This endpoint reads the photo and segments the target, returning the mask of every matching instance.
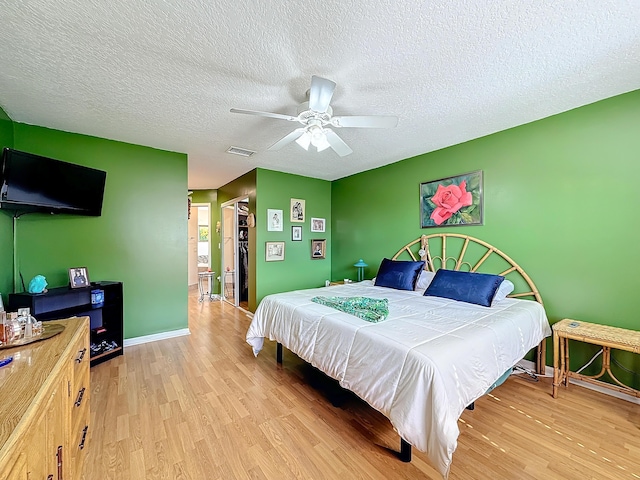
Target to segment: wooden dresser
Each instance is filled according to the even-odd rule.
[[[52,338],[20,347],[0,351],[0,356],[13,355],[14,361],[0,370],[0,480],[76,480],[81,473],[89,421],[89,317],[81,317],[51,322],[65,325],[65,330]]]

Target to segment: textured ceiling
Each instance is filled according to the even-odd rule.
[[[455,144],[640,88],[640,2],[636,0],[543,0],[534,2],[503,0],[323,0],[273,1],[202,0],[190,2],[175,0],[133,0],[125,2],[98,0],[0,0],[0,105],[15,121],[187,153],[189,160],[189,189],[216,188],[257,166],[331,180]],[[305,152],[295,142],[274,153],[265,149],[299,125],[287,121],[229,113],[231,107],[296,115],[297,104],[303,102],[313,74],[328,78],[338,83],[331,105],[335,115],[397,115],[400,121],[395,129],[341,129],[337,132],[355,152],[341,159],[333,150]],[[248,159],[224,153],[232,145],[257,151]]]

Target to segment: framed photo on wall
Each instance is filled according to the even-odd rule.
[[[291,222],[305,222],[305,200],[299,199],[291,198],[290,202],[290,218]]]
[[[72,289],[76,288],[80,288],[90,286],[90,282],[87,269],[86,267],[75,267],[73,268],[69,268],[68,271],[70,286]]]
[[[292,226],[292,241],[301,241],[302,239],[302,226]]]
[[[283,211],[274,209],[267,209],[267,231],[283,231]]]
[[[272,242],[265,242],[265,261],[269,262],[274,261],[283,261],[285,253],[285,241],[274,241]]]
[[[311,232],[325,232],[325,219],[323,218],[313,218],[312,216],[311,221]]]
[[[311,259],[325,259],[326,255],[326,239],[311,239]]]
[[[483,225],[483,172],[480,170],[464,174],[431,181],[420,184],[420,214],[421,228],[467,225]]]

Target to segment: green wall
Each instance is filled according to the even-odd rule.
[[[354,276],[353,263],[360,257],[370,264],[365,277],[374,277],[380,261],[420,235],[445,231],[466,234],[483,239],[505,252],[523,267],[539,288],[551,322],[567,317],[638,330],[640,277],[635,272],[640,261],[640,250],[636,246],[640,227],[637,208],[640,203],[640,134],[640,90],[485,137],[335,181],[332,185],[333,277]],[[484,226],[421,229],[419,225],[419,183],[475,170],[484,170]],[[640,360],[619,353],[631,369],[640,370]],[[579,357],[586,357],[592,350],[585,349]]]
[[[323,286],[325,281],[331,279],[331,263],[333,247],[331,239],[331,182],[263,169],[258,169],[257,182],[256,224],[257,286],[257,297],[258,301],[268,294],[286,291]],[[265,262],[265,245],[266,241],[285,241],[285,260],[277,262]],[[282,209],[284,214],[283,232],[267,232],[267,209]],[[305,223],[291,223],[289,213],[291,198],[305,199]],[[311,259],[311,239],[327,239],[326,259]],[[311,217],[326,218],[326,231],[322,233],[310,233],[310,221]],[[292,242],[291,237],[291,225],[303,225],[302,241]]]
[[[216,224],[220,219],[220,209],[218,208],[217,197],[218,197],[217,190],[194,190],[191,196],[193,204],[208,204],[210,212],[210,228],[211,250],[211,269],[215,272],[217,277],[220,273],[220,250],[219,246],[221,239],[220,232],[216,232]],[[219,282],[215,282],[213,290],[216,293],[220,293],[220,289]]]
[[[218,215],[220,215],[220,210],[222,203],[241,197],[247,197],[249,200],[249,211],[255,214],[256,208],[256,183],[257,171],[254,169],[229,183],[223,186],[218,189]],[[248,309],[254,312],[257,305],[256,300],[256,263],[255,259],[256,255],[256,240],[255,229],[248,228],[249,256],[248,260],[249,274],[248,297]]]
[[[268,294],[304,288],[323,286],[324,281],[331,278],[331,183],[326,181],[268,170],[259,168],[246,174],[218,189],[218,217],[221,203],[244,196],[249,197],[249,210],[256,216],[256,228],[249,228],[249,300],[248,309],[253,312],[260,300]],[[305,223],[296,225],[303,225],[303,240],[299,242],[291,242],[291,223],[288,215],[291,198],[305,199]],[[265,245],[266,241],[285,241],[285,260],[281,262],[265,262]],[[283,232],[267,232],[266,209],[282,209],[284,214]],[[311,259],[310,242],[312,238],[327,238],[327,254],[325,260]],[[326,218],[326,232],[310,234],[310,217]]]
[[[107,176],[102,217],[34,214],[26,215],[17,220],[18,267],[26,282],[36,274],[43,274],[51,287],[67,285],[67,268],[77,266],[87,266],[91,281],[107,280],[122,281],[124,286],[125,339],[178,329],[187,328],[187,155],[17,123],[14,127],[14,148],[107,171]]]
[[[13,238],[12,233],[13,229],[12,220],[12,213],[3,210],[0,214],[0,292],[6,307],[8,300],[7,294],[13,291]],[[14,143],[13,135],[13,123],[7,114],[0,107],[0,151],[6,147],[12,148]]]

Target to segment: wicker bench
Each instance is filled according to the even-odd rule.
[[[553,325],[554,355],[554,366],[553,397],[556,399],[559,385],[564,384],[568,388],[569,378],[574,378],[616,390],[640,398],[640,391],[623,384],[613,374],[610,367],[611,349],[618,349],[640,354],[640,332],[614,327],[568,319],[564,319]],[[599,374],[590,376],[570,371],[569,364],[569,339],[601,346],[603,355],[602,368]],[[597,380],[605,374],[606,372],[617,385]]]

